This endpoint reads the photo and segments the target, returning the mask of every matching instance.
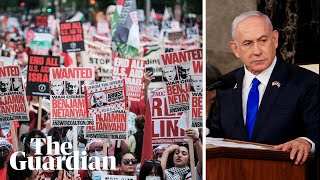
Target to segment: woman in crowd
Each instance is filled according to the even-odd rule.
[[[31,142],[31,139],[34,138],[45,138],[45,135],[39,130],[32,130],[32,131],[28,133],[21,136],[21,139],[24,145],[24,150],[27,156],[34,156],[34,154],[36,150],[36,141]],[[42,142],[41,142],[42,144],[44,143]]]
[[[135,156],[132,152],[128,152],[124,151],[119,154],[117,160],[117,164],[119,168],[120,172],[120,175],[131,176],[135,176],[136,169],[137,165],[137,160]]]
[[[165,179],[170,180],[182,179],[185,180],[190,180],[192,179],[191,174],[191,169],[189,168],[196,168],[196,177],[197,179],[201,179],[202,167],[201,168],[202,160],[201,162],[202,155],[201,148],[202,150],[202,145],[199,138],[199,134],[193,129],[187,129],[186,132],[187,136],[192,138],[195,144],[196,149],[196,153],[199,160],[196,167],[190,167],[189,160],[189,148],[187,144],[174,144],[169,146],[164,152],[161,159],[161,165],[165,175]]]
[[[146,160],[140,170],[139,175],[139,180],[163,180],[163,171],[161,166],[160,161],[156,160]]]

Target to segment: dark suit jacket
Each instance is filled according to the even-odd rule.
[[[294,139],[298,137],[306,137],[312,140],[316,145],[316,150],[319,150],[320,123],[319,116],[319,75],[294,65],[286,63],[278,59],[270,78],[260,105],[257,115],[251,141],[261,143],[277,145]],[[244,69],[243,67],[231,72],[236,78],[237,84],[236,88],[232,87],[225,90],[217,90],[217,107],[211,122],[210,133],[212,137],[221,137],[245,141],[249,141],[244,124],[242,109],[242,85],[244,74]],[[279,88],[271,83],[277,81],[281,84]]]

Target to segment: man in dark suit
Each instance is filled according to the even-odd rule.
[[[251,11],[242,14],[235,18],[232,24],[232,39],[230,46],[234,54],[244,63],[244,67],[235,70],[231,72],[237,80],[234,86],[224,90],[217,90],[217,105],[210,129],[211,136],[263,143],[275,145],[274,149],[290,152],[290,158],[295,160],[295,164],[301,164],[305,162],[309,153],[319,149],[320,124],[319,119],[319,75],[291,64],[286,63],[276,57],[276,49],[278,46],[278,32],[274,30],[269,18],[262,13],[255,11]]]

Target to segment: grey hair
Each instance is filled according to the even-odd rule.
[[[233,20],[231,28],[232,38],[234,41],[236,38],[236,31],[237,27],[241,21],[242,21],[250,17],[260,17],[264,19],[268,26],[270,31],[273,31],[273,26],[271,22],[269,17],[268,16],[264,14],[259,11],[248,11],[243,13],[238,16]]]

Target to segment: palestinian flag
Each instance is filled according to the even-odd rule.
[[[111,29],[112,39],[116,44],[122,56],[126,58],[134,58],[138,52],[140,45],[139,32],[139,28],[136,9],[136,0],[117,0],[116,9],[113,18],[111,22]]]

